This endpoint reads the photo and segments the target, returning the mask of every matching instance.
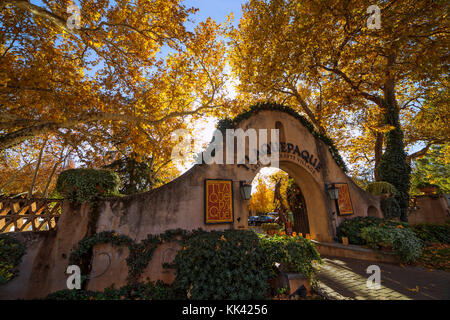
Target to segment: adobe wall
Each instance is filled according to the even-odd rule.
[[[444,223],[450,219],[450,209],[446,198],[442,196],[426,196],[420,196],[416,198],[416,205],[417,209],[408,215],[408,221],[411,225],[422,223],[431,223],[440,224]]]
[[[107,199],[99,203],[99,213],[95,228],[97,233],[104,231],[115,231],[120,234],[126,235],[138,242],[146,238],[148,234],[160,234],[167,230],[179,228],[189,230],[201,228],[205,230],[247,229],[248,202],[241,199],[239,189],[239,181],[243,180],[250,183],[260,169],[261,165],[236,165],[204,164],[196,165],[180,177],[157,189],[144,193],[121,198]],[[317,162],[308,163],[290,152],[280,153],[280,168],[288,172],[300,186],[305,197],[312,239],[327,242],[333,241],[335,227],[345,218],[337,216],[335,206],[327,194],[326,187],[329,183],[346,182],[349,188],[354,214],[348,217],[372,215],[381,216],[378,198],[363,191],[338,167],[324,143],[316,139],[294,118],[286,113],[271,111],[262,111],[256,115],[242,122],[239,126],[244,129],[275,129],[276,123],[281,123],[283,127],[283,137],[286,143],[291,143],[308,152]],[[63,206],[62,215],[57,224],[57,231],[30,236],[21,240],[27,244],[27,251],[19,268],[21,274],[0,289],[0,299],[35,298],[45,297],[49,293],[66,288],[66,270],[71,250],[86,234],[89,225],[91,208],[87,205],[75,206],[65,201]],[[116,288],[126,284],[128,248],[112,248],[109,244],[95,245],[88,290],[101,290],[114,283]],[[208,225],[204,224],[204,179],[232,179],[233,192],[234,222],[230,224],[220,224]],[[160,279],[171,283],[174,276],[172,272],[162,269],[162,262],[171,262],[179,248],[175,243],[165,243],[156,250],[152,260],[140,278]],[[25,234],[15,234],[20,238]]]

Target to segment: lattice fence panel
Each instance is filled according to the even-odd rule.
[[[0,199],[0,233],[10,232],[37,231],[42,231],[54,229],[56,228],[56,224],[61,214],[62,200],[48,199]]]

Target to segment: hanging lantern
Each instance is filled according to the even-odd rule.
[[[244,200],[249,200],[251,197],[252,184],[248,184],[244,181],[240,181],[240,190],[241,198]]]
[[[339,189],[334,185],[336,184],[330,184],[327,189],[329,195],[332,200],[338,200],[339,194]]]

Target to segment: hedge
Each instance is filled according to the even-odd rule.
[[[101,197],[118,195],[118,190],[120,183],[119,177],[112,171],[104,169],[89,169],[80,168],[76,169],[69,169],[61,172],[58,178],[56,186],[56,191],[65,198],[75,202],[94,202],[97,198]]]

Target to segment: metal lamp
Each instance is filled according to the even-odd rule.
[[[332,200],[338,200],[339,194],[339,189],[334,185],[336,184],[330,184],[327,189],[329,195]]]
[[[244,181],[240,181],[240,190],[241,198],[244,200],[249,200],[251,197],[252,184],[248,184]]]

